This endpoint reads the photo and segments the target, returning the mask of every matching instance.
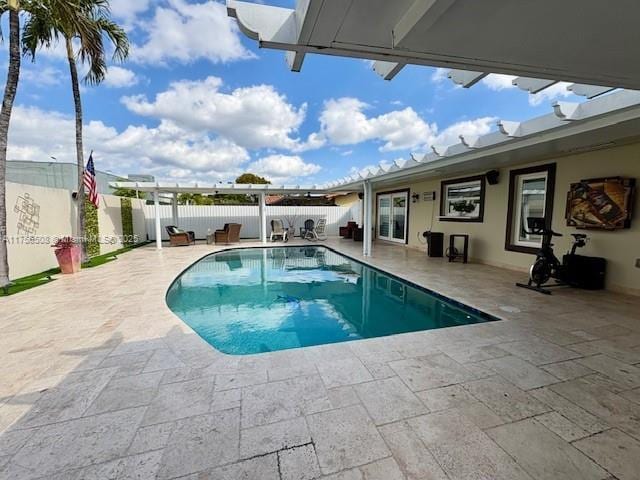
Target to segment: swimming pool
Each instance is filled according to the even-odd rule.
[[[322,246],[293,246],[289,247],[235,249],[209,255],[192,265],[177,278],[167,293],[167,303],[170,309],[212,346],[227,354],[243,355],[368,338],[490,321],[495,318],[423,289]]]

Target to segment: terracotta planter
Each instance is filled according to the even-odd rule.
[[[66,248],[62,248],[55,251],[55,253],[60,269],[63,274],[70,274],[77,273],[81,268],[81,251],[80,246],[76,245]]]

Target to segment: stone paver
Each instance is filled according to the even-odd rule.
[[[310,443],[311,439],[305,419],[299,416],[298,418],[242,430],[240,436],[240,454],[241,458],[249,458],[269,453]]]
[[[485,361],[481,363],[508,380],[523,390],[527,390],[541,387],[555,383],[558,383],[558,379],[552,375],[518,357],[512,356],[505,356],[498,358]]]
[[[247,387],[242,390],[242,422],[243,428],[262,425],[300,416],[315,410],[319,406],[323,409],[332,408],[324,386],[319,376],[315,375],[307,377],[299,377],[292,379],[255,386]]]
[[[430,412],[435,412],[461,406],[477,402],[477,400],[471,395],[460,385],[454,385],[450,386],[418,392],[417,395],[427,407]]]
[[[471,421],[464,416],[458,415],[451,410],[426,415],[407,422],[433,455],[449,477],[461,480],[474,480],[480,478],[485,478],[495,480],[531,480],[530,476]]]
[[[446,475],[431,453],[417,435],[411,428],[407,422],[397,422],[399,423],[390,424],[383,426],[379,429],[385,441],[391,450],[402,471],[408,480],[448,480]]]
[[[235,409],[178,420],[165,449],[158,475],[159,479],[169,479],[205,470],[209,468],[234,462],[239,460],[239,411]]]
[[[318,478],[334,480],[414,480],[570,478],[637,478],[640,435],[640,299],[609,293],[563,289],[548,297],[515,288],[523,274],[477,264],[454,265],[399,246],[377,244],[369,263],[506,320],[249,356],[226,356],[208,345],[167,308],[164,295],[174,278],[192,262],[221,247],[199,245],[180,249],[139,248],[102,267],[56,278],[54,282],[0,301],[0,480],[174,479],[187,480],[264,480]],[[87,305],[78,283],[99,284],[102,294],[100,302]],[[327,244],[360,259],[361,244],[330,239]],[[574,459],[565,465],[559,458]]]
[[[14,478],[35,478],[52,474],[58,471],[82,467],[111,460],[123,455],[131,442],[142,419],[144,407],[98,415],[45,426],[39,429],[15,455],[7,467],[10,471],[15,466],[19,472]]]
[[[620,480],[637,480],[640,476],[640,470],[638,467],[638,459],[640,459],[640,442],[637,440],[616,429],[612,429],[578,441],[572,444],[578,449],[601,465],[614,475]]]
[[[281,476],[282,480],[312,480],[318,478],[321,474],[316,455],[314,446],[310,444],[281,451],[278,454]]]
[[[149,373],[131,376],[114,378],[110,381],[91,405],[85,414],[89,415],[139,406],[148,405],[152,401],[155,396],[162,377],[162,372]]]
[[[521,421],[496,427],[485,432],[495,441],[520,465],[535,479],[544,480],[555,480],[559,478],[566,480],[601,480],[607,476],[606,472],[583,454],[531,418]]]
[[[492,377],[464,384],[464,388],[468,390],[473,396],[482,402],[503,419],[513,421],[547,412],[551,409],[536,399],[509,382],[500,377]]]
[[[377,425],[393,422],[427,413],[427,410],[419,398],[406,387],[401,380],[400,381],[397,377],[360,384],[354,387],[360,399],[371,417]]]
[[[441,387],[449,385],[458,384],[475,378],[472,372],[446,355],[442,354],[438,354],[428,356],[395,361],[389,363],[390,367],[394,370],[411,390],[417,391]]]
[[[373,380],[373,378],[362,362],[356,358],[350,358],[334,361],[324,361],[317,364],[317,368],[327,388],[332,388],[341,386],[350,385]]]
[[[148,408],[144,420],[143,424],[148,425],[166,422],[205,413],[209,411],[213,386],[213,382],[211,378],[199,379],[186,382],[173,383],[160,386],[157,395]]]
[[[327,474],[365,464],[386,457],[391,454],[363,407],[357,406],[352,406],[341,409],[318,413],[308,417],[309,428],[315,445],[320,467],[323,473]]]

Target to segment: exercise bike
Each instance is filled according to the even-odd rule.
[[[528,234],[542,236],[542,246],[536,255],[536,259],[529,271],[529,279],[528,284],[516,283],[517,286],[550,295],[552,293],[550,288],[569,286],[574,286],[575,274],[570,270],[575,263],[570,261],[576,254],[576,250],[585,246],[588,240],[587,234],[572,234],[573,240],[571,251],[564,257],[562,262],[554,255],[552,237],[562,237],[562,235],[546,227],[544,218],[534,217],[527,218]],[[548,283],[551,279],[555,279],[555,283]]]

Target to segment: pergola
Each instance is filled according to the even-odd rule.
[[[109,186],[119,189],[126,189],[152,193],[154,200],[156,248],[162,249],[159,194],[172,194],[172,215],[174,224],[178,225],[179,221],[178,210],[178,195],[185,193],[210,195],[215,194],[238,194],[257,195],[259,208],[259,218],[260,238],[263,243],[267,243],[266,204],[266,195],[323,195],[343,191],[319,186],[297,186],[262,184],[202,184],[198,183],[190,184],[154,182],[112,182]],[[352,188],[345,191],[360,191],[360,184]],[[372,202],[365,199],[365,204]],[[368,256],[370,250],[365,252]]]
[[[586,0],[539,0],[535,1],[483,0],[297,0],[295,9],[231,0],[227,0],[228,15],[236,18],[240,29],[262,47],[286,51],[288,64],[293,71],[300,71],[306,54],[311,53],[369,59],[380,62],[374,68],[384,76],[390,79],[407,64],[423,65],[465,70],[480,75],[486,72],[516,75],[525,79],[572,82],[578,85],[640,89],[640,31],[637,27],[637,20],[640,16],[640,3],[636,0],[619,0],[610,3]]]

